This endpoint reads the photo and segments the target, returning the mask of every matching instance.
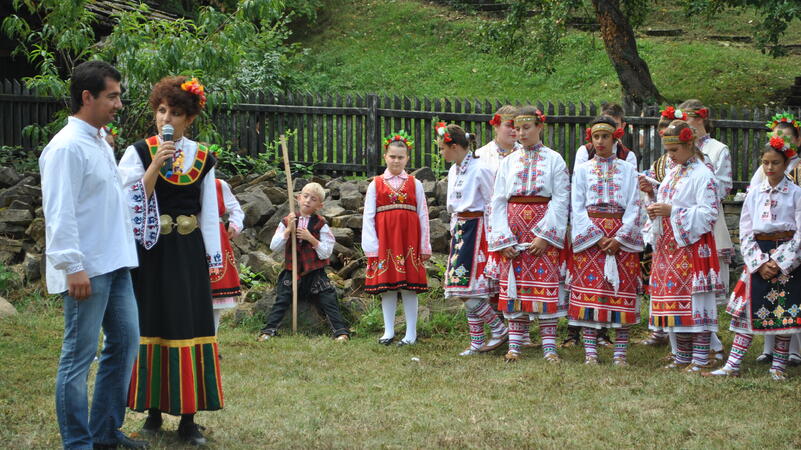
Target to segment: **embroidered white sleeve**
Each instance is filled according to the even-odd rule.
[[[427,203],[424,189],[422,183],[415,178],[417,207],[417,212],[420,224],[420,231],[421,235],[420,250],[420,255],[431,255],[430,228]]]
[[[363,215],[362,234],[361,244],[366,257],[378,257],[378,241],[375,226],[376,204],[377,196],[376,192],[375,179],[369,185],[365,197],[365,203]]]
[[[511,231],[508,221],[507,213],[508,199],[510,195],[508,192],[511,188],[507,185],[506,176],[506,172],[515,169],[512,158],[508,157],[501,161],[500,166],[496,174],[491,205],[490,228],[490,238],[488,243],[490,251],[498,251],[517,244],[517,238]]]
[[[603,231],[594,224],[589,217],[586,207],[587,198],[586,194],[587,186],[587,173],[586,166],[575,166],[571,191],[571,235],[574,253],[582,252],[596,244],[604,235]]]
[[[792,239],[783,243],[777,247],[775,252],[769,257],[776,262],[785,275],[789,274],[801,264],[801,195],[797,195],[795,201],[795,224],[796,228],[795,233]]]
[[[203,238],[207,256],[207,260],[210,269],[221,269],[223,266],[223,261],[221,249],[218,208],[216,192],[215,175],[215,171],[213,167],[206,175],[203,180],[201,186],[201,208],[199,220],[199,225]]]
[[[684,247],[692,244],[699,240],[702,235],[712,230],[718,215],[718,208],[719,200],[717,196],[718,191],[717,184],[714,179],[691,174],[687,183],[682,186],[681,197],[685,198],[693,206],[683,207],[673,206],[670,218],[676,242],[679,247]]]
[[[567,227],[570,207],[570,197],[571,193],[570,180],[566,164],[560,155],[555,153],[554,161],[550,165],[551,177],[550,181],[551,199],[548,204],[548,208],[545,216],[531,229],[532,233],[560,249],[564,247],[564,240]]]
[[[320,237],[318,246],[315,249],[317,256],[322,260],[330,258],[333,252],[336,241],[334,236],[331,231],[327,224],[322,227],[320,233]]]

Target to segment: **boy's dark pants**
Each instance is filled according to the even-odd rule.
[[[298,280],[298,298],[313,303],[327,319],[335,337],[342,335],[349,335],[348,327],[340,311],[336,291],[327,276],[324,268],[310,272]],[[260,333],[274,335],[285,315],[291,307],[292,299],[292,270],[283,270],[279,276],[276,288],[276,299],[268,318],[266,324]]]

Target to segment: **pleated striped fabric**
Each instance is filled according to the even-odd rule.
[[[212,336],[182,340],[172,340],[142,337],[138,356],[133,371],[129,392],[128,406],[133,410],[142,412],[152,408],[174,415],[195,413],[200,410],[219,410],[224,405],[216,337]]]

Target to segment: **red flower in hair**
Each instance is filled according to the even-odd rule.
[[[793,158],[798,155],[797,154],[796,151],[792,148],[788,148],[784,153],[788,160]]]
[[[784,149],[785,145],[785,142],[783,138],[776,136],[770,138],[769,144],[770,146],[780,152]]]
[[[489,122],[490,125],[494,126],[498,126],[502,123],[501,121],[501,117],[499,114],[495,114],[491,120]]]
[[[661,116],[666,118],[672,120],[675,118],[675,109],[673,106],[669,106],[662,110],[661,112]]]
[[[706,108],[702,108],[698,110],[697,109],[696,113],[698,116],[704,119],[707,119],[709,116],[709,110]]]
[[[541,122],[544,123],[546,122],[546,116],[543,112],[538,109],[537,109],[535,113],[536,115],[540,117]]]
[[[625,132],[623,128],[618,128],[614,131],[613,136],[613,138],[617,140],[621,139],[624,136]]]
[[[591,142],[592,140],[592,135],[591,128],[589,127],[587,128],[586,129],[585,138],[587,142]]]
[[[692,130],[688,127],[683,129],[682,129],[679,135],[679,139],[683,142],[688,142],[692,140],[693,138],[693,134]]]

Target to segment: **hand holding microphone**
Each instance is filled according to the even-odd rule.
[[[174,127],[169,124],[165,124],[162,128],[162,145],[167,142],[172,142],[174,134]],[[173,158],[171,153],[169,157],[164,161],[164,166],[166,170],[166,176],[171,178],[172,174]],[[170,151],[174,152],[174,146]]]

